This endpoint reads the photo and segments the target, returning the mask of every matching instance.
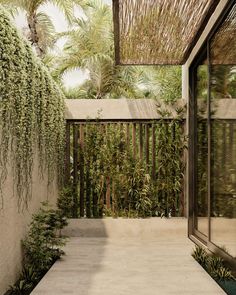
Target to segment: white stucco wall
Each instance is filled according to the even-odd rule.
[[[53,205],[56,203],[57,193],[57,189],[56,180],[49,190],[47,188],[47,176],[44,181],[39,177],[38,172],[37,161],[35,161],[35,167],[33,175],[33,192],[31,201],[29,203],[28,210],[24,210],[23,212],[19,212],[17,204],[17,196],[13,196],[13,179],[9,170],[9,174],[3,188],[4,206],[3,210],[0,210],[0,294],[3,295],[11,283],[12,285],[17,279],[21,269],[22,256],[21,241],[27,232],[31,217],[33,213],[37,212],[40,206],[40,203],[48,199]]]
[[[187,118],[189,118],[189,98],[190,100],[189,93],[189,68],[191,64],[201,48],[201,47],[209,34],[213,28],[217,20],[223,11],[227,4],[228,0],[221,0],[215,10],[208,22],[205,28],[193,49],[189,57],[186,62],[182,67],[182,97],[187,103]],[[187,201],[189,195],[188,186],[186,187]],[[189,123],[187,119],[187,134],[189,134]],[[188,183],[188,172],[187,172],[186,177],[186,183]],[[188,162],[187,164],[187,171],[188,171]],[[188,208],[188,203],[187,206]]]

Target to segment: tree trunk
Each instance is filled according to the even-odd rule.
[[[36,25],[37,25],[37,20],[36,13],[34,13],[27,16],[27,20],[30,32],[29,39],[29,40],[35,48],[36,52],[36,54],[40,57],[42,57],[44,53],[43,52],[39,45],[39,37],[38,37]]]

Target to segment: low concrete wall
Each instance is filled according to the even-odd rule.
[[[32,198],[27,209],[22,212],[19,212],[17,204],[17,196],[13,196],[13,179],[10,172],[3,189],[4,205],[3,210],[0,210],[0,294],[3,295],[11,283],[12,285],[17,279],[21,270],[22,256],[22,252],[21,241],[25,236],[27,232],[29,223],[30,223],[32,214],[38,211],[42,201],[46,201],[48,199],[50,203],[54,205],[56,203],[57,193],[57,187],[55,183],[48,190],[47,185],[47,176],[44,181],[39,177],[37,164],[36,163],[33,175],[33,189]]]
[[[173,239],[182,239],[182,238],[186,239],[187,235],[187,218],[172,218],[168,219],[155,217],[156,218],[138,219],[131,219],[119,218],[115,219],[111,218],[95,219],[70,219],[67,227],[63,230],[63,234],[64,234],[70,237],[105,237],[115,239],[139,238],[142,239],[157,239],[161,241],[173,241]]]

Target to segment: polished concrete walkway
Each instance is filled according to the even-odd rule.
[[[182,295],[186,294],[213,295],[225,294],[211,278],[195,261],[190,255],[194,246],[186,237],[186,219],[179,219],[163,220],[158,219],[136,220],[109,220],[84,220],[72,221],[66,232],[71,235],[81,237],[71,237],[65,249],[66,255],[54,265],[32,293],[34,295],[58,295],[65,294],[88,295],[160,295],[175,294]]]

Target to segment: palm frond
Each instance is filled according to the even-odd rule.
[[[45,52],[46,52],[47,48],[49,48],[53,46],[56,40],[56,33],[54,25],[51,19],[47,14],[43,12],[40,12],[36,14],[36,19],[37,23],[36,24],[36,28],[39,40],[39,45],[41,49]]]
[[[45,2],[51,3],[58,7],[64,14],[70,25],[71,24],[72,24],[75,18],[74,13],[74,8],[75,6],[79,6],[83,8],[86,7],[86,2],[88,1],[82,0],[46,0]]]

